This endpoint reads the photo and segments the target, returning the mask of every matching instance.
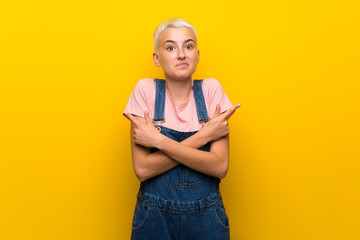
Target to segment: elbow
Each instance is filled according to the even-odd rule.
[[[219,170],[219,172],[218,172],[216,177],[218,177],[220,179],[226,178],[224,177],[227,175],[228,169],[223,169],[225,170]]]
[[[216,177],[220,179],[226,178],[224,177],[227,175],[229,166],[229,162],[227,158],[226,160],[223,160],[219,166],[217,170],[218,170],[216,174]]]
[[[135,158],[133,156],[133,167],[135,174],[139,181],[143,182],[149,179],[150,178],[149,173],[150,175],[149,170],[145,164],[146,162],[144,158],[139,158],[141,157]]]
[[[147,178],[146,177],[142,175],[136,174],[137,177],[140,182],[143,182],[147,180]]]
[[[149,179],[150,178],[145,169],[138,166],[139,167],[134,167],[135,174],[136,176],[139,180],[139,181],[143,182]]]

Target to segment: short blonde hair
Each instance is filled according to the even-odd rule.
[[[197,33],[195,27],[194,27],[186,20],[182,18],[170,18],[166,20],[165,20],[159,24],[155,30],[153,36],[153,40],[154,50],[157,54],[158,53],[159,45],[159,38],[161,33],[165,30],[169,28],[180,28],[185,27],[190,29],[194,34],[197,39]]]

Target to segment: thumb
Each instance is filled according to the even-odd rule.
[[[152,122],[150,118],[148,110],[146,110],[144,114],[144,116],[146,124],[150,124],[148,123],[152,124]]]
[[[216,104],[216,109],[214,114],[213,117],[218,117],[220,114],[220,105],[218,104]]]

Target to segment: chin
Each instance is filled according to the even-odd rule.
[[[191,79],[193,74],[195,71],[190,71],[192,72],[189,72],[182,74],[175,75],[175,78],[173,79],[185,80],[183,79],[187,80],[185,79]]]
[[[165,74],[165,76],[167,76],[171,79],[177,80],[178,81],[182,81],[191,79],[193,74],[195,71],[195,69],[184,69],[182,70],[176,70],[171,72],[171,74]]]
[[[183,81],[191,79],[192,75],[178,75],[173,77],[174,80]]]

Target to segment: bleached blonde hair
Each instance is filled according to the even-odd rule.
[[[165,30],[169,28],[180,28],[184,27],[189,28],[194,34],[196,39],[197,37],[197,33],[195,27],[194,27],[186,20],[182,18],[170,18],[166,20],[165,20],[159,24],[155,30],[153,36],[153,40],[154,50],[158,55],[159,45],[159,38],[161,33]]]

